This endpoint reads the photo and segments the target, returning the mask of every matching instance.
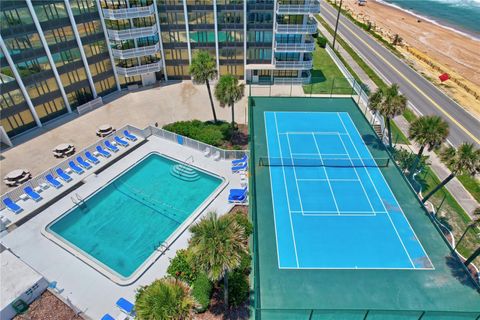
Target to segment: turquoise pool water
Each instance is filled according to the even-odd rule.
[[[83,205],[77,207],[52,223],[47,229],[120,275],[125,278],[131,276],[157,248],[169,237],[222,182],[219,178],[188,166],[188,174],[181,178],[172,174],[172,168],[179,163],[157,154],[150,154],[85,201]]]

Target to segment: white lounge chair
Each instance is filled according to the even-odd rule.
[[[207,147],[204,151],[204,155],[205,157],[209,157],[211,152],[210,148]]]
[[[216,161],[220,160],[220,152],[218,151],[216,151],[213,156],[213,159]]]

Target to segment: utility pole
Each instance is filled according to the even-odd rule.
[[[343,0],[340,0],[340,5],[339,3],[337,17],[334,33],[333,42],[332,46],[334,50],[335,49],[335,45],[336,41],[337,32],[339,21]],[[336,1],[335,2],[336,4]]]

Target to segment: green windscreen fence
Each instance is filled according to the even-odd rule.
[[[253,237],[254,267],[252,289],[252,315],[257,319],[476,319],[480,316],[480,301],[479,288],[455,255],[430,215],[425,209],[366,118],[352,98],[253,97],[249,98],[249,122],[251,139],[250,180],[250,211],[255,228]],[[379,167],[414,231],[433,263],[434,270],[393,270],[381,269],[375,270],[335,269],[280,269],[278,258],[271,189],[270,170],[272,165],[281,165],[281,160],[268,157],[264,114],[269,111],[347,112],[376,162],[369,164]],[[362,161],[345,164],[341,158],[335,165],[360,165]],[[326,165],[315,161],[305,160],[304,165]],[[343,241],[340,236],[336,241]]]

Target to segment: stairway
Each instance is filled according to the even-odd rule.
[[[374,124],[373,127],[375,131],[380,138],[381,139],[383,139],[383,133],[381,127],[381,125],[379,124]]]
[[[176,164],[172,166],[170,173],[175,177],[185,181],[190,181],[188,182],[199,180],[200,176],[196,170],[189,166],[184,164]]]

